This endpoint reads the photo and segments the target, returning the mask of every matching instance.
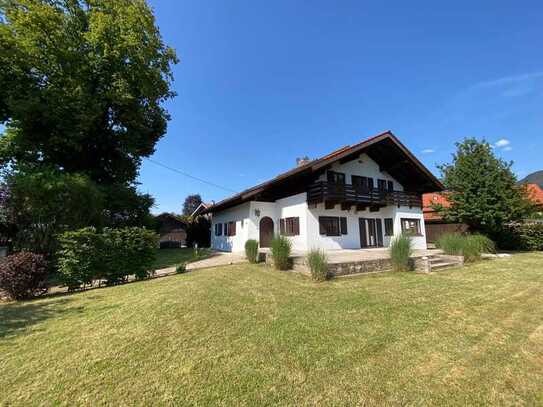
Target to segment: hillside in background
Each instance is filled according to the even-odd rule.
[[[525,184],[529,183],[538,184],[542,189],[543,187],[543,170],[541,170],[530,174],[518,182],[521,184]]]

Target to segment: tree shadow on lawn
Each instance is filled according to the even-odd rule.
[[[53,301],[41,302],[15,302],[0,305],[0,338],[16,335],[33,325],[37,324],[48,319],[57,317],[68,314],[75,314],[84,312],[84,307],[68,307],[66,304],[72,300],[66,298]]]

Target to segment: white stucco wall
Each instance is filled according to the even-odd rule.
[[[309,209],[307,202],[307,193],[302,193],[272,202],[252,201],[224,211],[214,214],[212,221],[212,245],[213,249],[238,252],[244,251],[244,245],[247,239],[259,240],[259,225],[261,218],[270,217],[274,223],[274,234],[279,234],[279,219],[290,217],[298,217],[300,224],[300,236],[289,237],[293,244],[293,250],[300,251],[306,251],[315,248],[328,250],[343,249],[360,249],[360,239],[359,218],[382,218],[383,235],[385,231],[384,218],[393,218],[395,236],[401,234],[401,218],[415,218],[420,220],[422,236],[413,236],[413,244],[415,249],[426,249],[426,242],[424,222],[422,208],[415,208],[391,206],[381,208],[379,212],[357,211],[353,208],[347,211],[341,210],[340,204],[331,209],[325,209],[323,203]],[[374,178],[374,186],[377,187],[377,179],[383,179],[394,182],[394,190],[403,191],[403,186],[387,173],[378,171],[380,166],[363,153],[359,158],[344,164],[335,163],[331,169],[346,174],[346,183],[352,184],[351,176],[356,175]],[[319,233],[319,216],[335,216],[347,218],[347,234],[339,236],[324,236]],[[215,223],[226,223],[230,221],[237,221],[237,232],[235,237],[214,236],[214,227]],[[390,243],[391,237],[383,236],[383,244],[386,248]],[[319,178],[326,181],[326,173]]]
[[[211,247],[216,250],[234,252],[239,252],[244,251],[244,246],[249,237],[250,221],[249,217],[250,203],[248,202],[232,208],[213,214],[211,229]],[[224,224],[229,222],[236,222],[236,236],[224,236]],[[218,223],[223,223],[223,234],[220,236],[215,236],[215,225]]]

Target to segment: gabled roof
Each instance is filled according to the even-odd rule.
[[[537,184],[529,183],[531,184],[525,184],[529,195],[531,199],[536,205],[543,206],[543,189]]]
[[[213,202],[209,203],[201,202],[198,206],[193,212],[190,216],[193,217],[197,216],[210,207],[213,206]]]
[[[387,131],[351,146],[345,146],[326,155],[283,173],[270,180],[250,188],[217,203],[207,209],[202,213],[219,211],[252,200],[273,201],[280,198],[305,191],[307,184],[313,181],[336,161],[341,163],[353,160],[362,153],[366,153],[380,166],[381,170],[387,172],[396,179],[408,190],[423,193],[443,190],[443,185],[391,132]]]

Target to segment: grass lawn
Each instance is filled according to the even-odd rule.
[[[186,262],[191,260],[195,260],[194,252],[194,248],[171,248],[169,249],[157,249],[157,256],[154,264],[152,269],[157,269],[175,266],[181,263]],[[209,253],[209,249],[200,249],[200,255],[205,257]]]
[[[126,404],[321,405],[467,405],[543,405],[543,253],[523,254],[428,275],[409,273],[386,273],[314,283],[300,274],[272,271],[262,266],[245,264],[198,271],[175,276],[23,303],[0,304],[0,405],[55,404],[75,405]]]

